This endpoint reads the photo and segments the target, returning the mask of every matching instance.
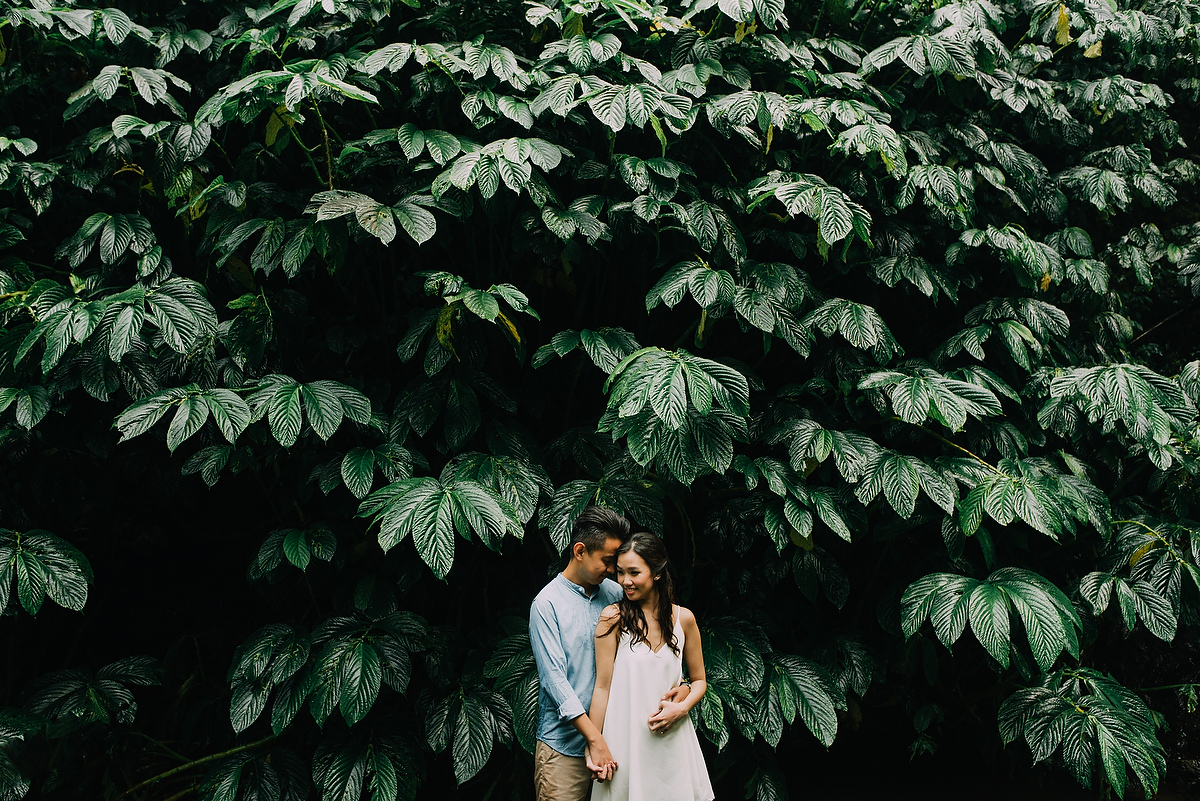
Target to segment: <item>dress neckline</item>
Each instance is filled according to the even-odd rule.
[[[651,647],[648,640],[644,641],[648,651],[655,656],[659,656],[662,650],[667,647],[668,642],[668,638],[664,637],[658,649]],[[672,634],[675,630],[679,625],[678,605],[674,605],[672,611]]]

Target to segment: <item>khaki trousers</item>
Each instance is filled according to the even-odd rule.
[[[568,756],[560,753],[541,741],[537,741],[534,757],[534,785],[537,801],[586,801],[590,796],[592,781],[592,774],[588,769],[584,758]]]

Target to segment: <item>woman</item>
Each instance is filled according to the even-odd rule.
[[[707,692],[699,631],[692,611],[674,604],[674,586],[663,541],[651,533],[637,532],[617,551],[617,580],[624,590],[624,598],[603,610],[596,632],[597,677],[588,718],[601,730],[617,767],[610,766],[593,786],[592,801],[710,801],[715,798],[689,712]],[[660,702],[664,693],[679,682],[684,661],[691,681],[691,691],[682,703]]]

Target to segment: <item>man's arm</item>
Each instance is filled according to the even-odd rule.
[[[568,681],[566,674],[566,657],[556,619],[549,603],[535,600],[531,608],[529,628],[530,641],[538,671],[540,684],[554,703],[559,720],[569,720],[588,742],[588,768],[595,773],[601,772],[611,757],[599,731],[587,717],[585,709]],[[592,753],[597,742],[601,745],[600,753]]]
[[[691,689],[681,702],[663,700],[660,704],[658,711],[649,718],[649,727],[651,731],[666,731],[677,721],[688,715],[693,707],[700,702],[706,693],[707,685],[700,635],[694,615],[688,609],[680,607],[680,622],[685,634],[683,656],[691,681]]]
[[[594,780],[605,781],[610,779],[617,766],[605,741],[600,731],[586,713],[585,714],[575,718],[571,722],[575,727],[586,739],[585,758],[587,768],[592,772]]]
[[[571,720],[585,713],[585,709],[568,681],[566,673],[566,657],[556,619],[551,604],[535,600],[531,608],[529,628],[530,642],[535,658],[541,688],[545,690],[554,704],[560,720]]]

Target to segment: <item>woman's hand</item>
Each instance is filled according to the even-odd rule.
[[[649,729],[656,733],[662,733],[666,731],[679,720],[688,715],[688,709],[684,704],[671,701],[662,701],[658,710],[648,718]]]
[[[614,760],[605,741],[601,737],[595,742],[589,743],[585,748],[585,764],[592,773],[593,780],[602,782],[610,780],[618,766]]]

